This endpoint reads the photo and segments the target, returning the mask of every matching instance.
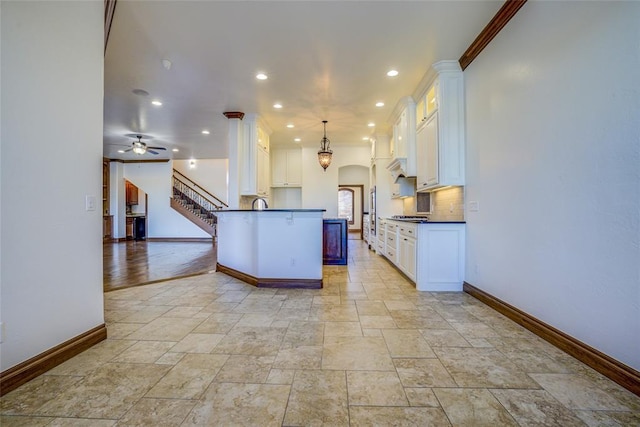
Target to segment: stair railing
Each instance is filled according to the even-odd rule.
[[[210,193],[195,182],[174,169],[173,172],[172,185],[174,190],[184,195],[194,203],[198,205],[203,209],[209,212],[222,209],[224,207],[228,207],[228,205],[214,195]]]

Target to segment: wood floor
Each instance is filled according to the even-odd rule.
[[[115,243],[103,243],[103,288],[105,292],[146,284],[204,273],[215,270],[216,262],[216,247],[212,243],[204,242],[163,242],[128,241]],[[349,232],[348,240],[361,240],[360,232]]]
[[[157,282],[173,278],[185,277],[215,270],[216,260],[216,246],[209,242],[162,242],[129,241],[116,243],[104,243],[103,248],[103,286],[105,292],[145,284]]]

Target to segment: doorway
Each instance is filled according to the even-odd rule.
[[[339,185],[338,194],[338,217],[347,219],[349,236],[357,236],[357,238],[362,239],[363,235],[362,225],[363,223],[364,185],[358,184],[348,185]]]

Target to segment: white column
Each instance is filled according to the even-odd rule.
[[[243,129],[242,119],[245,113],[239,112],[225,112],[224,115],[229,119],[228,132],[228,196],[228,204],[230,209],[238,209],[240,205],[240,177],[242,153]]]

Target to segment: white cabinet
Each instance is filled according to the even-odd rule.
[[[258,146],[257,169],[257,174],[258,178],[257,183],[257,195],[263,197],[269,197],[270,175],[270,164],[269,153],[266,149],[261,146]]]
[[[422,291],[461,291],[463,287],[465,254],[465,223],[413,223],[401,221],[386,220],[386,242],[384,255],[409,278],[416,284],[416,289]]]
[[[376,242],[375,249],[376,253],[382,255],[386,255],[386,220],[379,220],[377,227],[377,239],[373,240]]]
[[[240,181],[240,194],[244,196],[254,196],[269,197],[270,179],[269,144],[269,129],[265,123],[256,115],[246,115],[244,125],[244,136],[241,153],[238,155],[242,159]]]
[[[438,142],[438,113],[436,112],[429,117],[429,118],[422,127],[418,130],[416,140],[416,149],[418,165],[417,173],[416,188],[418,191],[427,189],[438,184],[439,180]]]
[[[441,61],[433,65],[438,75],[423,96],[419,98],[418,107],[416,111],[416,118],[418,122],[416,136],[416,155],[417,159],[416,172],[417,181],[416,186],[418,191],[424,190],[429,191],[440,187],[454,185],[465,185],[465,166],[464,97],[463,74],[457,61]]]
[[[417,250],[416,289],[420,291],[462,291],[464,276],[465,250],[465,224],[457,223],[427,223],[418,225],[418,235],[416,239]]]
[[[271,152],[272,168],[271,187],[302,187],[301,149],[279,149]]]
[[[398,227],[398,266],[411,280],[416,281],[416,243],[417,225],[415,224],[401,223]]]
[[[406,177],[416,177],[415,141],[416,131],[415,120],[415,103],[411,97],[405,97],[400,100],[394,109],[390,121],[393,125],[393,137],[390,143],[390,153],[392,161],[398,162],[399,160],[406,161],[403,172]]]
[[[385,255],[392,263],[397,264],[397,223],[390,221],[386,223],[386,229],[385,233],[386,237],[386,244]]]

